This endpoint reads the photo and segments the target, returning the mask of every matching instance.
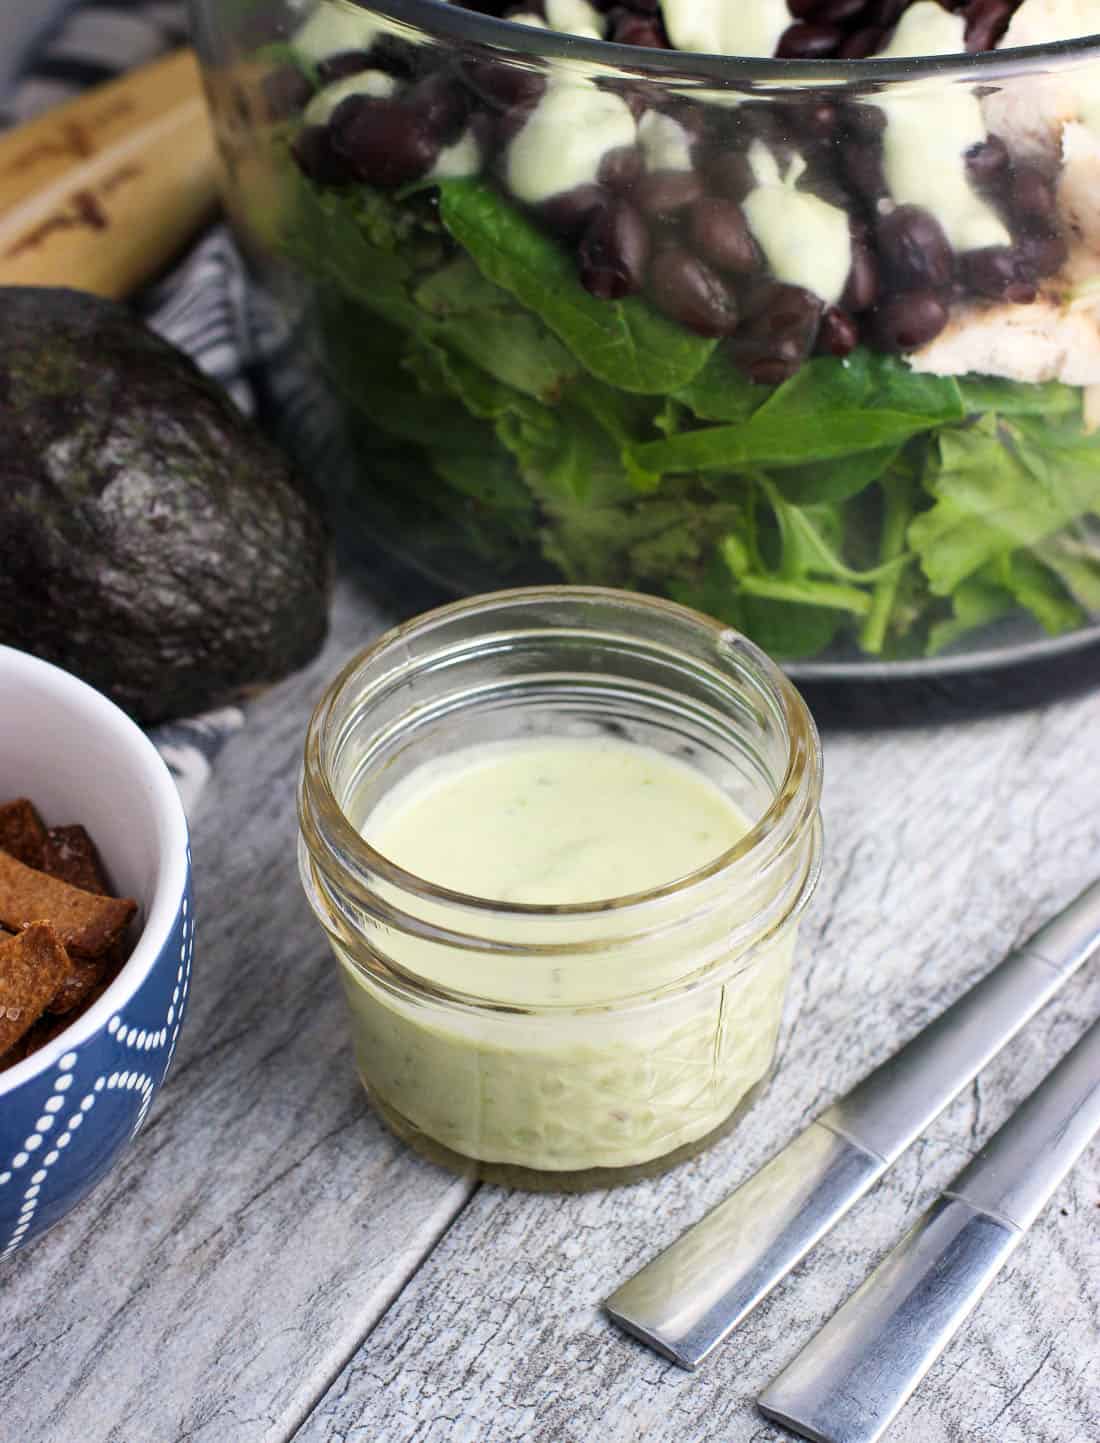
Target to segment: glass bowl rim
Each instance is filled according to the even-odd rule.
[[[435,0],[341,0],[345,5],[382,14],[425,33],[457,40],[479,42],[526,57],[579,60],[619,69],[685,79],[712,79],[724,84],[741,80],[766,93],[770,84],[776,91],[823,88],[833,89],[854,83],[861,87],[936,77],[948,81],[986,81],[1035,73],[1037,69],[1052,69],[1052,62],[1100,56],[1100,34],[1028,46],[961,54],[851,60],[803,60],[725,55],[634,46],[533,28]]]

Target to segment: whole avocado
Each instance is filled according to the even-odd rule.
[[[83,292],[61,288],[9,287],[0,295],[0,640],[65,667],[104,692],[139,721],[150,723],[206,709],[296,669],[316,654],[326,631],[328,566],[324,525],[297,485],[287,460],[182,353],[157,336],[123,306]]]

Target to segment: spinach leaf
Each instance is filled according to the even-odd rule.
[[[440,256],[438,244],[418,234],[388,201],[363,188],[353,194],[327,192],[299,176],[295,169],[282,239],[282,250],[302,264],[309,273],[333,285],[346,296],[401,329],[418,329],[422,315],[409,294],[421,263],[431,266]],[[358,338],[363,350],[371,348],[370,336]]]
[[[857,495],[884,475],[898,456],[900,447],[893,446],[839,458],[782,469],[775,473],[774,480],[776,487],[785,499],[795,505],[843,501]]]
[[[1100,616],[1100,535],[1095,528],[1080,526],[1051,538],[1036,549],[1036,555],[1059,576],[1066,589],[1087,612]]]
[[[593,298],[579,283],[573,261],[565,251],[522,216],[514,206],[481,180],[449,180],[439,184],[441,211],[445,227],[473,259],[486,278],[512,294],[537,314],[592,374],[627,391],[656,395],[679,389],[697,374],[713,351],[716,342],[687,334],[637,297],[614,303]]]
[[[962,581],[1002,554],[1037,545],[1079,517],[1100,509],[1100,436],[1087,436],[1076,424],[1062,427],[1021,417],[1008,422],[990,414],[966,429],[946,429],[939,438],[940,467],[928,484],[935,504],[912,521],[908,536],[935,594],[948,597]]]
[[[990,411],[1003,415],[1026,415],[1071,416],[1079,414],[1081,409],[1081,398],[1079,389],[1057,382],[1035,383],[1021,383],[999,378],[970,374],[957,379],[964,406],[968,413],[978,414]]]
[[[1048,634],[1057,635],[1084,623],[1086,617],[1080,606],[1070,597],[1056,573],[1031,554],[1021,552],[1000,557],[991,569],[1017,603],[1031,613]]]
[[[923,417],[940,424],[963,419],[965,410],[956,380],[913,372],[905,363],[896,357],[880,355],[865,348],[859,348],[845,359],[829,357],[814,358],[774,391],[760,414],[783,419],[789,424],[815,425],[834,412],[847,413],[874,410]]]
[[[467,257],[458,257],[416,288],[415,300],[430,319],[430,330],[439,344],[453,348],[503,382],[550,404],[557,400],[566,385],[578,376],[579,368],[572,356],[535,316],[515,303],[507,292],[487,281]]]
[[[676,393],[675,399],[689,408],[700,419],[739,423],[746,420],[773,395],[773,388],[752,383],[733,362],[726,351],[720,348],[714,351],[696,376]]]
[[[931,625],[925,652],[931,656],[937,655],[956,643],[970,632],[990,624],[1011,612],[1015,604],[1012,594],[997,583],[980,574],[967,579],[960,584],[951,598],[952,616]]]
[[[861,453],[895,448],[913,436],[937,426],[938,421],[926,415],[878,410],[825,411],[812,423],[793,424],[789,418],[765,405],[742,425],[703,427],[642,445],[634,452],[637,463],[649,471],[672,472],[719,470],[733,471],[747,467],[784,468],[838,460]]]

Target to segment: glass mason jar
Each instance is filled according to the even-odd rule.
[[[524,24],[497,18],[503,3],[426,0],[193,0],[196,32],[226,168],[225,197],[257,275],[257,342],[267,349],[270,411],[337,500],[344,538],[382,543],[458,593],[555,579],[659,593],[716,615],[810,675],[950,670],[1077,644],[1098,632],[1100,587],[1100,108],[1100,37],[1069,39],[1079,19],[1033,0],[1000,2],[833,4],[833,23],[786,24],[781,3],[699,7],[663,0],[664,31],[649,7],[532,0]],[[762,47],[763,57],[701,54],[711,27],[724,44]]]
[[[733,630],[671,603],[603,589],[546,588],[504,592],[445,607],[399,627],[349,663],[321,700],[309,727],[300,797],[300,865],[306,893],[333,946],[348,999],[357,1064],[373,1105],[394,1131],[438,1162],[517,1186],[575,1189],[633,1180],[693,1154],[728,1127],[770,1072],[799,918],[819,871],[821,755],[813,722],[796,690],[759,650]],[[580,905],[510,904],[448,891],[397,866],[365,841],[361,830],[373,811],[414,768],[470,745],[528,738],[603,737],[645,745],[685,762],[729,796],[752,826],[738,843],[705,867],[648,892]]]

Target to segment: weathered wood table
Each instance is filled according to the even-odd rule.
[[[296,881],[294,793],[301,740],[310,706],[343,657],[372,639],[387,619],[354,583],[342,583],[326,654],[308,671],[260,698],[222,756],[193,826],[200,926],[191,1012],[171,1079],[127,1159],[71,1218],[0,1272],[0,1440],[11,1443],[519,1443],[776,1443],[788,1436],[759,1417],[752,1399],[1100,1011],[1100,964],[1086,968],[700,1372],[690,1376],[624,1337],[600,1315],[599,1300],[1100,871],[1100,690],[1014,715],[898,729],[825,734],[827,861],[789,996],[778,1075],[738,1132],[662,1180],[588,1196],[533,1196],[465,1182],[424,1163],[388,1136],[366,1107],[353,1071],[334,968]],[[891,1431],[892,1443],[1092,1443],[1100,1439],[1100,1147],[1092,1148]]]

